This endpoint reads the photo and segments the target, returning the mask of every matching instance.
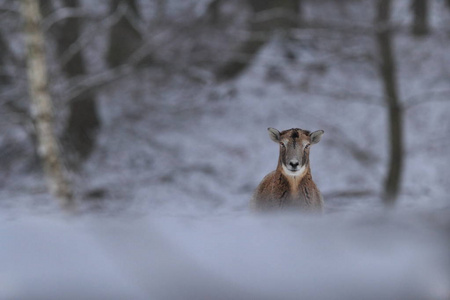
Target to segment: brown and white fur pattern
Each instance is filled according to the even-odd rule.
[[[321,211],[323,207],[323,200],[319,190],[312,179],[309,158],[310,146],[319,142],[324,132],[323,130],[311,132],[297,128],[290,129],[280,132],[276,129],[268,128],[269,134],[272,140],[279,144],[280,150],[278,164],[276,170],[266,175],[255,191],[251,203],[253,208],[259,210],[270,210],[284,208],[299,208],[305,210],[317,210]]]

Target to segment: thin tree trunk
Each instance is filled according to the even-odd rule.
[[[421,36],[426,35],[429,33],[428,19],[428,1],[426,0],[412,0],[413,20],[412,29],[412,33],[417,36]]]
[[[27,65],[29,85],[29,89],[31,101],[31,111],[36,130],[36,134],[38,143],[38,153],[41,159],[48,184],[50,192],[60,200],[60,204],[65,208],[73,208],[73,201],[72,192],[62,164],[57,142],[54,134],[52,105],[48,89],[48,85],[43,34],[40,28],[41,22],[41,17],[37,0],[21,0],[21,12],[24,23],[24,33],[27,52]]]
[[[303,20],[304,12],[304,7],[303,2],[305,1],[301,0],[298,0],[297,3],[297,12],[301,22]]]
[[[7,54],[7,48],[8,50],[7,44],[3,37],[1,33],[0,34],[0,71],[5,63]],[[9,77],[4,73],[0,73],[0,92],[3,87],[4,86],[9,84],[10,82]]]
[[[402,111],[397,87],[396,72],[396,65],[392,42],[392,37],[390,28],[388,27],[390,19],[391,0],[379,0],[376,23],[378,30],[376,37],[378,45],[380,63],[379,64],[380,75],[383,83],[384,93],[388,110],[388,124],[389,144],[390,148],[389,157],[388,173],[385,180],[384,195],[383,199],[386,205],[393,205],[399,193],[401,181],[403,158],[403,143],[402,120]]]
[[[162,22],[165,19],[166,15],[167,5],[167,1],[165,0],[157,0],[156,3],[157,7],[156,12],[156,18],[158,22]]]
[[[206,12],[206,15],[211,24],[215,25],[219,24],[221,20],[220,11],[221,6],[223,2],[223,0],[213,0],[208,4]]]

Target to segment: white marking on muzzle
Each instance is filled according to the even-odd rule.
[[[289,170],[284,164],[282,164],[282,168],[285,174],[289,176],[299,176],[304,174],[306,170],[306,166],[304,165],[300,168],[298,170],[294,171]]]

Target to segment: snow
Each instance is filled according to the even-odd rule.
[[[292,215],[252,215],[245,212],[207,215],[161,215],[105,217],[91,215],[80,218],[54,217],[27,217],[12,221],[1,221],[0,238],[0,257],[1,299],[209,299],[299,299],[362,299],[446,299],[450,291],[449,286],[450,281],[448,249],[448,232],[442,230],[443,223],[437,226],[423,215],[399,213],[346,214],[322,216]]]

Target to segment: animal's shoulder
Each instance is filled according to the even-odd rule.
[[[262,180],[260,184],[261,187],[271,187],[275,185],[277,185],[281,183],[284,183],[284,178],[281,174],[281,173],[274,170],[265,176]]]
[[[260,183],[255,191],[254,195],[253,195],[251,203],[254,209],[258,210],[261,209],[266,209],[270,207],[274,207],[279,206],[279,201],[283,194],[280,190],[280,180],[282,180],[280,172],[278,172],[275,170],[266,175]]]
[[[270,195],[273,197],[280,197],[285,191],[289,189],[289,183],[284,176],[280,172],[275,170],[265,176],[259,185],[256,191],[257,194]]]
[[[272,181],[273,179],[274,178],[275,178],[277,172],[276,171],[275,169],[274,171],[273,171],[269,173],[262,179],[261,183],[268,182]]]

